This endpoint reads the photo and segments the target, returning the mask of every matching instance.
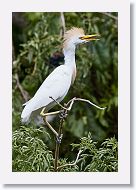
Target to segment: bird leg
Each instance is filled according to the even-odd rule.
[[[47,107],[44,107],[41,112],[40,115],[42,116],[45,123],[55,135],[56,136],[56,140],[58,144],[60,144],[63,136],[63,134],[58,134],[56,131],[50,124],[46,119],[47,116],[51,115],[55,115],[61,113],[62,113],[63,110],[55,111],[56,112],[51,112],[49,113],[45,112],[46,108]]]
[[[40,114],[42,117],[46,116],[55,115],[61,113],[61,110],[53,112],[47,113],[46,111],[45,113],[46,107],[44,107],[41,112]]]
[[[58,111],[47,113],[46,111],[45,113],[46,107],[43,108],[40,114],[43,118],[45,123],[51,130],[54,134],[55,134],[57,143],[60,144],[62,139],[62,135],[63,136],[61,132],[59,130],[58,134],[46,119],[46,117],[50,115],[54,115],[59,114],[59,116],[62,121],[63,124],[64,119],[67,117],[68,113],[68,111],[70,111],[76,98],[73,98],[72,101],[67,104],[66,104],[63,106],[52,97],[49,97],[56,102],[56,103],[63,109]],[[66,106],[70,105],[69,106],[69,107]],[[64,107],[65,106],[67,107]]]
[[[46,113],[44,112],[46,108],[47,107],[43,108],[40,114],[42,116],[45,123],[55,135],[58,140],[59,136],[58,134],[50,124],[46,119],[46,117],[50,115],[54,115],[58,113],[60,113],[60,111],[53,112],[49,113]]]

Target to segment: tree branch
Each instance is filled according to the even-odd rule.
[[[63,116],[60,120],[60,123],[58,132],[58,136],[56,140],[56,144],[55,155],[54,170],[57,172],[58,171],[58,167],[59,153],[61,141],[63,136],[62,131],[64,121],[64,117]]]
[[[73,105],[74,101],[80,101],[88,103],[93,106],[101,110],[103,110],[107,108],[105,107],[101,107],[97,105],[86,99],[78,98],[74,97],[76,98],[71,99],[66,105],[67,107],[70,103],[70,105],[68,109],[68,110],[72,110],[71,109]]]
[[[117,17],[111,14],[106,12],[102,12],[101,14],[103,14],[117,21],[119,19]]]
[[[28,95],[26,91],[24,90],[19,81],[19,79],[18,74],[15,74],[15,78],[17,83],[17,86],[21,93],[21,94],[25,101],[26,103],[28,100]]]
[[[65,24],[65,20],[64,13],[62,12],[60,14],[60,18],[62,27],[61,30],[60,35],[62,38],[66,30]]]
[[[74,163],[71,163],[59,166],[57,169],[59,169],[63,168],[67,166],[73,166],[77,164],[78,160],[80,155],[83,150],[79,150],[78,154],[77,155],[76,159]]]

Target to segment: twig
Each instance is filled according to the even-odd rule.
[[[34,61],[34,65],[32,73],[32,77],[34,75],[37,69],[37,62],[35,57]]]
[[[61,11],[60,16],[62,27],[60,35],[62,38],[66,30],[65,25],[65,19],[63,11],[62,13]]]
[[[76,165],[76,164],[78,161],[80,155],[83,150],[79,150],[78,154],[77,155],[76,159],[74,163],[71,163],[59,166],[57,169],[59,169],[63,168],[67,166],[72,166]]]
[[[68,110],[72,110],[71,109],[73,105],[74,101],[79,101],[86,102],[95,107],[101,110],[103,110],[107,108],[105,107],[100,107],[97,105],[86,99],[78,98],[74,98],[70,100],[66,105],[67,107],[70,103],[69,109],[68,107]],[[70,104],[71,102],[72,104]]]
[[[55,157],[54,168],[54,169],[57,173],[58,170],[58,166],[59,154],[60,146],[63,134],[62,135],[62,130],[64,121],[64,117],[62,117],[60,121],[60,124],[58,132],[58,138],[56,140]]]
[[[28,101],[28,96],[25,94],[27,93],[20,84],[18,74],[15,74],[15,78],[17,83],[17,86],[21,93],[21,94],[25,101]]]
[[[48,97],[51,98],[54,102],[55,100],[56,104],[58,104],[62,109],[66,110],[68,109],[63,106],[51,96]]]
[[[106,12],[104,12],[100,13],[110,17],[111,18],[117,21],[119,19],[117,17],[111,14]]]
[[[62,109],[69,111],[71,110],[74,103],[74,101],[79,101],[86,102],[95,107],[101,110],[103,110],[107,108],[105,107],[101,107],[97,105],[86,99],[78,98],[75,97],[72,99],[66,104],[65,103],[65,107],[63,106],[52,97],[48,97],[50,98],[56,102]],[[69,104],[69,108],[68,106]]]

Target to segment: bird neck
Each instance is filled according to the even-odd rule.
[[[67,45],[67,48],[63,48],[64,56],[65,63],[64,63],[68,68],[69,66],[69,69],[71,73],[71,83],[73,84],[76,77],[76,70],[75,55],[75,45],[68,47]]]
[[[64,57],[65,63],[64,64],[69,66],[72,67],[74,66],[75,68],[75,45],[73,45],[69,47],[70,46],[68,46],[64,48],[63,47]]]

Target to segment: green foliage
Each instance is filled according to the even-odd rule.
[[[90,133],[89,132],[88,137],[85,137],[81,138],[81,140],[80,144],[72,144],[73,148],[78,148],[79,150],[83,150],[83,151],[80,157],[82,157],[78,160],[80,171],[97,172],[117,172],[118,170],[118,146],[117,141],[114,137],[110,139],[106,139],[99,147],[95,146],[97,145],[97,143],[93,141]]]
[[[19,130],[15,130],[13,133],[13,171],[32,172],[37,172],[54,171],[54,162],[53,155],[52,151],[49,151],[47,146],[45,142],[36,136],[42,135],[48,139],[49,134],[42,127],[38,129],[21,126]],[[118,163],[117,159],[118,151],[118,147],[117,142],[115,138],[107,139],[97,148],[97,143],[93,141],[90,132],[87,137],[81,138],[80,143],[76,144],[72,144],[72,152],[74,149],[78,150],[83,150],[76,164],[72,165],[76,160],[71,161],[67,158],[60,158],[59,163],[60,168],[58,172],[77,172],[81,171],[96,172],[114,172],[118,170]]]
[[[74,163],[74,159],[72,162],[68,161],[68,159],[60,159],[59,162],[59,166],[64,166],[62,167],[57,171],[62,172],[79,172],[80,171],[78,165],[74,164],[76,165],[69,165]]]
[[[44,129],[42,127],[38,129],[21,126],[19,130],[15,130],[12,137],[13,139],[13,161],[12,168],[13,166],[13,171],[19,171],[24,172],[29,171],[33,172],[50,171],[52,170],[53,160],[52,152],[48,150],[48,148],[45,144],[38,136],[42,134],[47,135],[47,134]]]
[[[100,106],[107,107],[107,110],[98,110],[85,103],[75,103],[64,125],[64,135],[63,142],[61,146],[61,155],[60,164],[70,163],[73,159],[77,152],[75,148],[72,152],[69,144],[74,143],[76,144],[80,138],[82,139],[80,145],[85,141],[84,147],[87,147],[81,155],[82,161],[78,163],[78,165],[60,169],[63,171],[68,171],[72,170],[81,171],[117,171],[117,165],[115,153],[117,154],[117,150],[114,152],[109,144],[102,144],[104,140],[114,136],[118,139],[118,38],[117,13],[108,13],[115,17],[113,18],[103,13],[86,13],[76,12],[70,13],[68,12],[64,14],[66,29],[68,29],[74,26],[83,28],[86,34],[90,34],[97,33],[101,34],[101,39],[98,41],[90,43],[77,47],[76,55],[77,71],[77,77],[75,82],[64,101],[65,102],[69,101],[71,98],[76,97],[84,98],[89,100]],[[52,162],[53,156],[50,150],[54,152],[54,141],[49,141],[38,133],[37,136],[33,137],[37,129],[32,122],[29,125],[29,131],[25,132],[26,128],[20,128],[20,115],[22,111],[22,104],[32,97],[45,79],[52,71],[58,65],[63,63],[62,45],[62,25],[60,17],[60,13],[21,13],[17,15],[16,22],[19,17],[23,20],[22,25],[13,22],[13,86],[13,121],[13,171],[47,171],[52,170],[53,165]],[[51,61],[57,53],[59,60],[57,64]],[[52,122],[52,124],[57,130],[58,122],[56,118]],[[39,160],[43,160],[50,159],[50,162],[43,161],[41,166]],[[29,140],[26,142],[26,133],[31,140],[29,145]],[[31,153],[34,146],[38,147],[33,154]],[[86,137],[90,131],[93,137]],[[19,84],[17,83],[16,76],[19,78]],[[89,145],[89,138],[93,140]],[[26,144],[23,147],[23,140]],[[38,150],[43,153],[42,154],[38,153]],[[20,86],[23,88],[21,93]],[[116,139],[113,144],[116,144]],[[30,155],[30,160],[27,159]]]

